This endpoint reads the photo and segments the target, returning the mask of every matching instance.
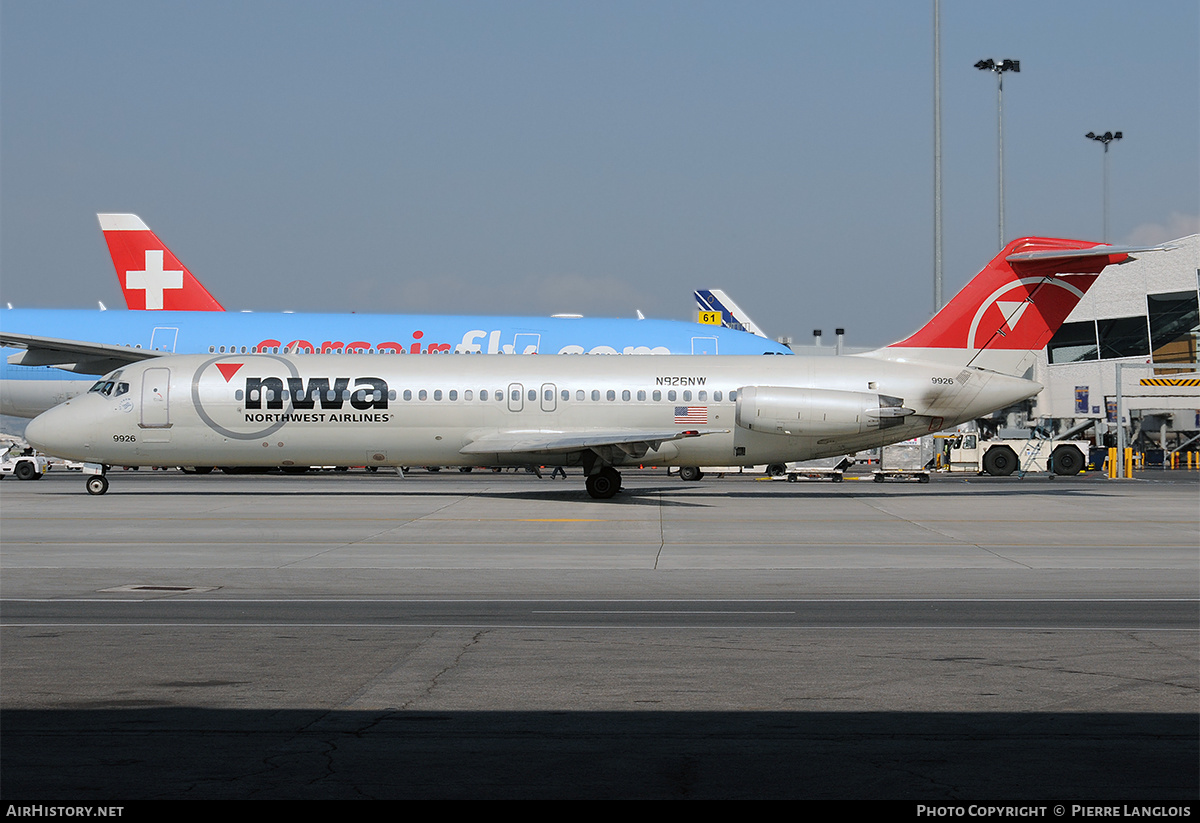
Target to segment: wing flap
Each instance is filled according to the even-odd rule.
[[[656,449],[664,442],[718,433],[728,433],[728,429],[721,430],[713,429],[680,431],[666,430],[610,429],[566,432],[528,431],[504,431],[481,435],[460,449],[461,454],[528,454],[535,453],[556,454],[608,447],[617,448],[628,454],[644,453],[647,448]]]

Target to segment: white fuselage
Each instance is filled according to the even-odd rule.
[[[647,358],[556,355],[448,355],[421,359],[382,355],[205,355],[166,357],[126,367],[104,378],[113,386],[68,401],[29,423],[27,439],[53,455],[103,465],[204,465],[229,466],[390,465],[500,466],[589,463],[587,450],[560,447],[568,435],[618,442],[645,433],[650,448],[598,447],[592,450],[610,465],[753,465],[843,454],[947,428],[1035,394],[1041,386],[1025,379],[947,365],[897,362],[871,357],[666,356]],[[529,443],[558,442],[557,448],[515,449],[524,436]],[[671,440],[660,433],[698,431],[701,435]],[[877,415],[873,406],[889,406],[901,416]]]

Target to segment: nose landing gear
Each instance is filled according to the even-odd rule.
[[[106,493],[109,486],[109,482],[104,474],[96,474],[89,477],[86,481],[86,489],[89,495],[102,495]]]

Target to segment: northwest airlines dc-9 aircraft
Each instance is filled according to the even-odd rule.
[[[450,353],[731,354],[792,354],[785,345],[737,330],[682,321],[567,317],[473,316],[227,312],[138,216],[130,214],[99,214],[100,222],[129,311],[9,309],[0,312],[0,327],[10,340],[0,357],[0,414],[31,417],[90,388],[95,376],[106,373],[129,359],[108,350],[128,347],[163,353],[333,353],[356,352],[418,354]],[[81,349],[70,342],[85,341],[103,346]],[[68,379],[66,372],[89,375],[91,379]]]
[[[904,340],[868,354],[837,357],[594,357],[540,356],[427,358],[350,355],[234,354],[163,356],[145,350],[95,384],[90,392],[38,416],[25,429],[28,441],[49,454],[88,463],[87,491],[100,495],[108,489],[105,465],[306,467],[312,465],[583,466],[590,496],[609,499],[620,489],[619,467],[644,463],[690,467],[788,462],[844,454],[948,428],[1036,394],[1042,386],[1021,376],[1106,265],[1125,262],[1134,249],[1046,237],[1014,240],[923,328]]]

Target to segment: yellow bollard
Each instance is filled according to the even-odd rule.
[[[1126,447],[1124,456],[1125,470],[1125,478],[1133,478],[1134,454],[1134,450],[1130,447]]]
[[[1110,479],[1115,479],[1117,476],[1117,449],[1114,447],[1109,447],[1106,465],[1107,474]]]

